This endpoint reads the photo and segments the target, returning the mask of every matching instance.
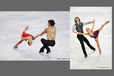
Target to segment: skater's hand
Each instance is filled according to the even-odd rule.
[[[29,26],[26,26],[27,29]]]
[[[77,32],[75,33],[79,34],[81,33]]]
[[[95,23],[95,19],[93,19],[93,25]]]
[[[109,23],[111,21],[106,21],[106,23]]]

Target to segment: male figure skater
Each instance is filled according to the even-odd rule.
[[[77,33],[78,32],[83,33],[83,26],[88,24],[93,23],[93,21],[85,22],[86,23],[81,22],[80,18],[79,17],[75,17],[75,20],[74,18],[75,23],[72,29],[73,33]],[[85,42],[89,47],[90,48],[95,51],[95,48],[92,46],[84,35],[77,34],[77,37],[81,45],[85,58],[88,56],[85,48],[84,43]]]
[[[53,25],[55,25],[55,21],[53,20],[48,20],[48,26],[44,31],[39,34],[39,36],[41,36],[46,33],[47,35],[47,39],[42,38],[41,41],[43,45],[40,50],[39,53],[42,54],[43,54],[45,48],[47,50],[46,54],[49,55],[47,54],[51,53],[49,46],[52,46],[52,48],[55,44],[56,31],[56,27]]]

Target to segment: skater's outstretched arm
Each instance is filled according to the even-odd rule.
[[[47,32],[44,31],[40,33],[39,36],[41,36]]]
[[[22,31],[25,32],[26,32],[28,28],[28,26],[26,26],[26,28]]]
[[[95,25],[95,20],[93,20],[93,25],[91,29],[92,33]]]
[[[73,34],[74,33],[78,32],[76,30],[76,25],[73,25],[72,30]]]
[[[35,36],[34,39],[35,39],[41,35],[39,34]]]
[[[88,33],[83,33],[77,32],[77,34],[84,35],[88,35]]]
[[[93,23],[93,21],[89,21],[87,22],[83,22],[83,25],[87,25]]]
[[[18,48],[18,45],[22,43],[23,41],[24,40],[20,40],[14,47],[14,48]]]
[[[24,32],[26,32],[28,28],[28,27],[27,25],[23,31]],[[21,40],[23,38],[22,34],[21,36]]]

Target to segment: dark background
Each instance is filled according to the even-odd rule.
[[[19,61],[0,61],[0,76],[31,76],[45,76],[43,75],[50,76],[80,76],[78,75],[83,76],[83,75],[90,76],[112,76],[114,71],[112,70],[71,70],[69,69],[70,65],[70,62],[68,61]],[[114,4],[113,0],[0,0],[0,11],[68,11],[70,10],[70,6],[112,6],[112,7],[114,6],[113,2]],[[5,46],[4,48],[6,48]],[[2,50],[1,48],[0,50]]]

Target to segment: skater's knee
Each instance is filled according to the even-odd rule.
[[[41,40],[41,41],[43,45],[46,45],[46,41],[43,37]]]
[[[55,45],[55,43],[50,46],[52,47],[56,46]]]

